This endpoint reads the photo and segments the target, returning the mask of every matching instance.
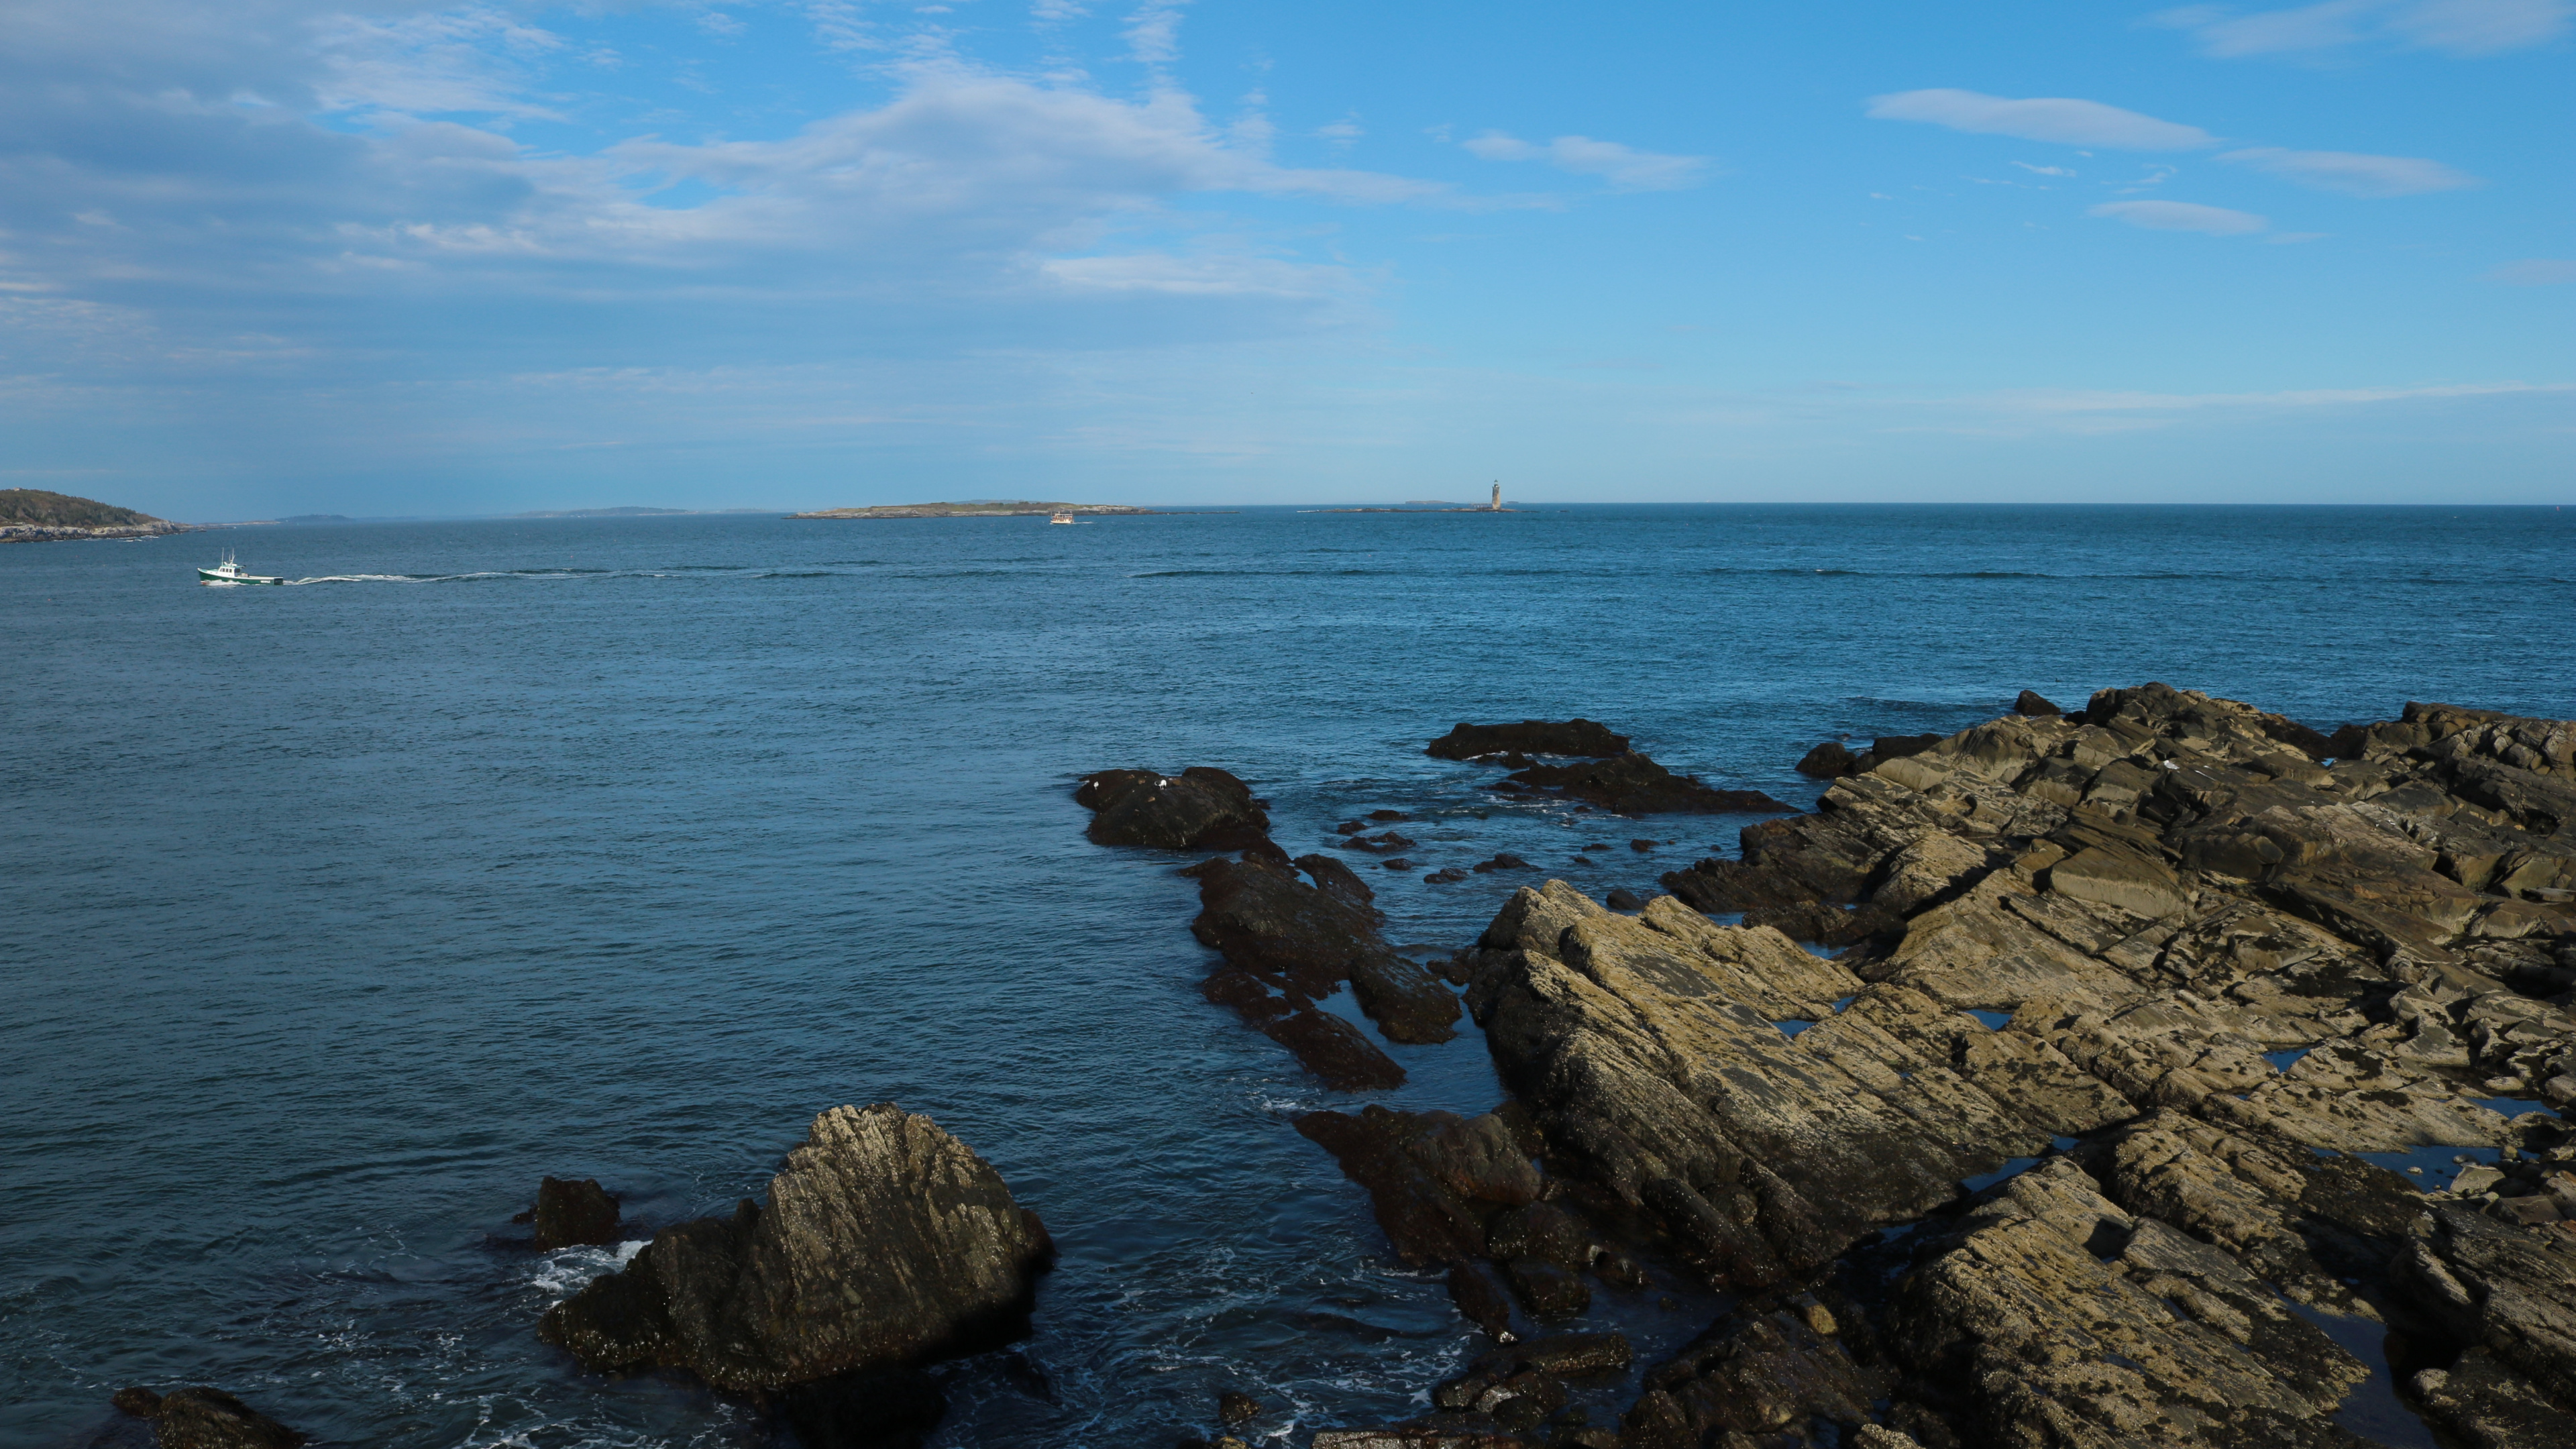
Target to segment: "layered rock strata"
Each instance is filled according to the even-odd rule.
[[[2370,1413],[2422,1414],[2465,1443],[2533,1449],[2576,1442],[2576,1146],[2554,1114],[2524,1109],[2576,1101],[2575,725],[2430,704],[2332,737],[2242,704],[2151,685],[2098,694],[2079,716],[2029,708],[1839,778],[1813,814],[1746,827],[1741,859],[1701,861],[1631,919],[1554,882],[1518,893],[1464,959],[1469,1004],[1543,1154],[1538,1205],[1565,1204],[1595,1236],[1590,1271],[1621,1241],[1644,1246],[1744,1300],[1685,1355],[1655,1369],[1617,1433],[1560,1425],[1553,1442],[1643,1445],[2362,1445]],[[1422,1261],[1467,1241],[1411,1144],[1450,1125],[1382,1124],[1378,1162]],[[2418,1182],[2351,1155],[2429,1148],[2501,1160]],[[1866,913],[1862,943],[1826,961],[1763,920],[1811,938]],[[1501,1428],[1459,1410],[1461,1436]]]
[[[1051,1243],[1035,1215],[1017,1206],[998,1172],[929,1119],[880,1105],[824,1111],[772,1179],[767,1205],[746,1198],[730,1217],[695,1220],[658,1232],[623,1270],[599,1278],[543,1316],[538,1335],[597,1371],[680,1368],[723,1390],[759,1392],[905,1367],[1006,1340],[1023,1331],[1034,1278],[1051,1256]]]

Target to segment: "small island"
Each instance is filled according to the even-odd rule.
[[[89,499],[39,489],[0,489],[0,542],[65,541],[87,539],[133,539],[191,532],[192,526]]]
[[[829,509],[787,515],[799,519],[857,519],[1048,516],[1059,514],[1090,515],[1151,515],[1160,511],[1136,506],[1027,501],[976,500]]]

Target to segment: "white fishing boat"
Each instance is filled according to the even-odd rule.
[[[286,581],[281,578],[249,574],[240,569],[231,550],[227,550],[218,566],[198,569],[202,585],[281,585]]]
[[[1048,520],[1050,525],[1071,525],[1076,523],[1076,517],[1069,511],[1056,511]]]

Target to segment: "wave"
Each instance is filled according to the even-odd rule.
[[[357,574],[320,576],[283,580],[288,585],[383,582],[416,584],[469,582],[493,579],[563,579],[620,576],[652,576],[651,571],[633,570],[556,569],[552,570],[520,570],[478,571],[454,574]]]

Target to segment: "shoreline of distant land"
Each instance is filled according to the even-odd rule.
[[[787,514],[792,519],[857,519],[1050,516],[1061,514],[1100,516],[1136,516],[1157,514],[1164,511],[1129,505],[1089,504],[1019,500],[972,500],[968,501],[839,508]]]

